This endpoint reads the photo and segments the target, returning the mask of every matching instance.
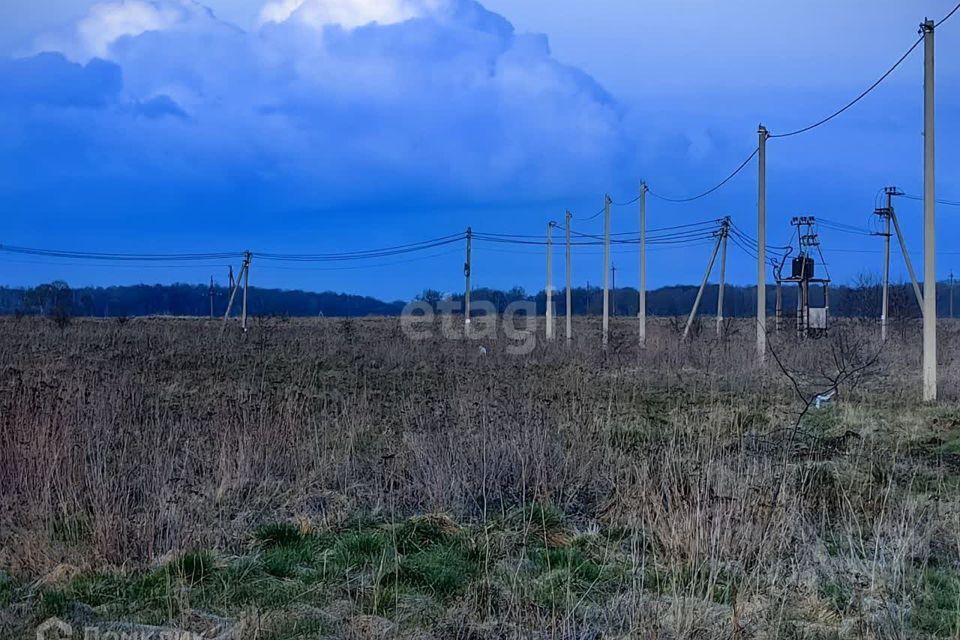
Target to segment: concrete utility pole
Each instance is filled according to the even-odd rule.
[[[924,223],[924,292],[923,335],[923,399],[928,402],[937,400],[937,332],[935,244],[935,98],[934,21],[927,19],[921,26],[924,42]]]
[[[881,321],[881,337],[883,341],[887,340],[888,331],[889,305],[889,271],[890,267],[891,227],[892,194],[889,188],[887,191],[887,210],[884,216],[884,264],[882,280],[882,298]]]
[[[465,284],[465,292],[464,296],[465,304],[465,328],[468,327],[471,321],[471,264],[472,242],[472,227],[468,227],[466,231],[466,258],[464,266]]]
[[[247,283],[246,274],[249,268],[249,263],[252,256],[251,252],[245,252],[243,261],[239,277],[233,279],[233,271],[230,267],[231,284],[232,282],[231,291],[226,308],[220,333],[223,334],[230,316],[235,299],[242,280]],[[244,305],[242,327],[246,330],[246,301],[247,296],[246,289],[246,285],[244,285]]]
[[[700,286],[682,336],[682,340],[686,340],[694,320],[697,314],[700,303],[719,250],[723,239],[722,231],[718,236]]]
[[[243,332],[246,332],[248,328],[247,324],[248,308],[249,276],[250,265],[252,260],[252,253],[246,250],[245,254],[243,270],[243,288],[242,311],[242,319],[241,324]]]
[[[718,299],[716,319],[717,321],[716,328],[717,336],[721,338],[723,334],[724,310],[724,297],[726,261],[730,219],[729,217],[725,217],[722,224],[721,233],[721,240],[722,244],[718,294]]]
[[[603,265],[603,309],[602,332],[602,340],[603,348],[606,349],[609,343],[609,284],[610,274],[609,270],[610,262],[610,221],[612,199],[606,194],[604,206],[604,242]]]
[[[546,309],[545,314],[546,322],[545,335],[547,340],[553,340],[554,336],[553,328],[552,293],[552,232],[556,222],[550,221],[547,227],[547,245],[546,268]]]
[[[639,257],[639,306],[638,310],[639,328],[639,344],[641,349],[646,349],[646,196],[648,189],[645,181],[640,184],[639,214],[640,232]]]
[[[765,363],[766,353],[766,301],[765,256],[766,224],[766,144],[769,134],[766,128],[761,124],[758,129],[759,142],[758,151],[758,257],[757,286],[757,353],[760,364]]]
[[[566,227],[566,255],[565,259],[566,281],[566,342],[569,347],[572,340],[572,278],[571,255],[571,226],[572,214],[567,210],[565,219]]]
[[[924,308],[923,297],[919,282],[916,275],[906,244],[905,238],[900,227],[898,218],[895,209],[890,205],[887,210],[894,227],[905,263],[912,283],[915,295],[922,314]],[[903,194],[894,187],[889,187],[893,196],[901,195]]]

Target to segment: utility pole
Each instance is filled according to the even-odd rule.
[[[648,189],[645,180],[640,186],[639,214],[640,230],[639,261],[639,307],[638,311],[639,327],[639,344],[641,349],[646,349],[646,196]]]
[[[210,277],[209,296],[209,316],[212,321],[214,317],[214,297],[215,295],[214,280],[213,276]]]
[[[565,219],[566,227],[566,256],[565,260],[566,280],[566,342],[569,347],[572,341],[572,278],[571,255],[571,226],[572,214],[567,210]]]
[[[552,291],[552,232],[556,222],[550,221],[547,227],[547,246],[546,269],[546,306],[545,315],[546,321],[545,336],[548,341],[553,340],[553,332]]]
[[[243,288],[242,311],[242,317],[241,326],[243,331],[246,332],[248,328],[247,324],[248,306],[249,274],[250,266],[252,259],[252,253],[246,250],[245,255],[243,269]]]
[[[243,330],[246,331],[247,291],[248,276],[247,276],[252,255],[248,250],[244,255],[244,260],[241,267],[240,276],[234,279],[232,265],[230,269],[231,291],[225,312],[220,334],[222,335],[225,329],[232,310],[233,304],[240,287],[240,280],[244,281],[243,307],[242,326]]]
[[[764,363],[766,358],[766,296],[765,273],[766,209],[766,144],[769,134],[766,128],[761,124],[758,129],[759,144],[758,149],[758,256],[757,285],[757,353],[760,364]]]
[[[721,243],[722,241],[719,281],[717,311],[716,318],[717,322],[716,327],[717,336],[721,338],[723,334],[725,273],[728,240],[730,221],[730,217],[725,217],[722,223],[721,232]]]
[[[920,307],[920,313],[923,313],[923,294],[920,290],[920,282],[917,278],[917,273],[913,268],[913,260],[910,259],[910,254],[907,250],[907,240],[903,237],[903,232],[900,228],[900,221],[897,217],[897,211],[893,206],[890,196],[902,196],[903,192],[894,187],[887,187],[887,213],[893,223],[893,229],[897,235],[897,240],[900,244],[900,251],[903,255],[903,261],[907,266],[907,273],[910,274],[910,282],[913,283],[913,293],[917,298],[917,303]]]
[[[881,339],[886,342],[888,333],[889,303],[889,277],[891,237],[891,224],[892,198],[893,192],[891,188],[887,188],[887,209],[883,212],[884,224],[884,264],[882,280],[882,298],[881,321]]]
[[[616,285],[616,267],[614,262],[611,267],[611,276],[612,280],[611,293],[611,316],[616,318],[616,294],[617,290]]]
[[[610,230],[611,198],[606,194],[604,205],[604,241],[603,264],[603,308],[602,331],[602,344],[604,349],[607,349],[609,342],[609,300]]]
[[[464,293],[465,306],[464,310],[465,316],[465,329],[469,327],[471,320],[471,269],[472,237],[472,227],[468,227],[466,231],[466,258],[464,266],[465,284],[465,295]]]
[[[927,19],[921,26],[924,42],[924,246],[924,292],[923,335],[923,400],[928,402],[937,400],[937,328],[935,252],[935,100],[934,21]]]
[[[717,241],[713,249],[709,262],[689,316],[682,336],[682,340],[686,340],[694,320],[697,314],[700,303],[719,250],[724,238],[721,231],[717,236]]]

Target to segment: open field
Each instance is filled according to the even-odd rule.
[[[728,323],[728,339],[718,341],[708,320],[689,344],[680,345],[675,321],[653,320],[646,352],[637,349],[633,319],[616,319],[609,357],[602,356],[597,321],[577,318],[573,348],[540,342],[529,355],[510,355],[507,340],[409,339],[396,319],[344,320],[256,319],[246,336],[202,320],[74,321],[67,326],[30,318],[0,321],[0,637],[33,638],[35,625],[52,616],[105,629],[183,628],[221,638],[790,638],[960,638],[960,323],[941,323],[941,404],[919,404],[919,323],[896,324],[882,347],[875,324],[848,321],[823,340],[798,342],[789,331],[769,335],[773,352],[764,368],[755,365],[752,322]],[[816,395],[837,385],[840,393],[825,409],[809,406]]]

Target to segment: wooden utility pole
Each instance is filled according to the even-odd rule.
[[[565,219],[566,227],[566,256],[565,260],[566,280],[566,341],[568,346],[572,343],[572,278],[571,255],[571,226],[572,214],[567,210]]]
[[[602,331],[602,340],[603,348],[606,349],[609,343],[609,280],[610,274],[609,270],[610,262],[610,221],[612,199],[606,194],[604,204],[604,240],[603,263],[603,308]]]
[[[465,304],[464,312],[465,316],[465,328],[468,327],[471,321],[471,276],[472,268],[471,264],[472,242],[472,227],[468,227],[466,231],[466,258],[464,266],[465,284],[465,292],[464,296]]]
[[[209,293],[208,291],[209,299],[209,316],[212,321],[214,318],[214,299],[215,295],[214,280],[213,276],[211,276],[210,280]]]
[[[231,264],[229,267],[229,287],[232,291],[235,285],[235,280],[233,267]]]
[[[548,223],[547,230],[546,283],[546,306],[545,315],[546,321],[545,336],[548,341],[552,341],[554,337],[553,317],[552,280],[552,233],[555,222],[552,221]]]
[[[646,195],[649,190],[645,181],[640,184],[639,215],[640,230],[639,247],[639,307],[638,311],[639,327],[639,344],[641,349],[646,349],[646,226]]]
[[[934,21],[926,19],[921,26],[924,43],[924,241],[923,356],[923,400],[929,402],[937,400],[937,328],[935,248],[935,96]]]
[[[716,331],[718,337],[722,337],[723,333],[725,276],[727,249],[730,221],[730,217],[725,217],[722,223],[721,232],[721,240],[722,244],[721,251],[721,258],[719,278],[718,298],[716,320],[717,320]]]
[[[759,142],[758,151],[758,241],[757,286],[757,319],[756,336],[758,360],[761,364],[765,362],[766,354],[766,281],[765,277],[766,221],[766,144],[769,134],[766,128],[761,124],[758,129]]]
[[[716,236],[718,237],[714,247],[705,273],[696,297],[682,336],[682,340],[686,340],[694,320],[697,314],[700,303],[719,250],[723,240],[722,232]]]

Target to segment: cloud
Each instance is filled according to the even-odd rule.
[[[276,0],[263,8],[264,24],[248,33],[220,21],[207,9],[189,0],[121,0],[97,4],[84,19],[57,35],[40,38],[37,46],[57,51],[14,62],[8,72],[22,80],[10,90],[25,99],[62,107],[98,104],[117,108],[85,118],[52,110],[28,115],[25,130],[65,130],[71,143],[58,152],[61,170],[71,158],[82,165],[84,180],[74,187],[100,193],[108,183],[158,184],[167,189],[226,193],[240,185],[272,203],[365,203],[445,201],[486,202],[535,199],[606,188],[612,176],[628,174],[631,158],[618,105],[591,77],[554,59],[545,36],[516,34],[510,22],[471,0]],[[60,96],[51,87],[64,73],[72,78]],[[21,153],[38,156],[26,137]],[[23,79],[27,66],[36,78],[36,87]],[[30,166],[44,166],[41,157]]]
[[[85,65],[69,62],[63,55],[55,53],[45,53],[27,59],[11,60],[0,60],[0,102],[8,107],[17,106],[21,107],[40,106],[68,108],[101,108],[116,101],[123,86],[121,69],[118,65],[95,58]]]
[[[153,119],[169,116],[180,118],[187,118],[188,114],[171,98],[165,95],[158,95],[151,99],[136,105],[136,112],[145,117]]]
[[[86,61],[94,57],[107,58],[113,45],[122,38],[138,36],[152,31],[167,31],[203,17],[213,20],[212,12],[191,0],[163,0],[159,1],[139,0],[121,0],[114,2],[104,2],[93,5],[86,16],[61,33],[41,36],[37,43],[37,49],[59,51],[74,59]]]
[[[260,23],[283,23],[291,20],[295,20],[314,27],[322,27],[328,25],[338,25],[348,29],[370,24],[389,25],[436,13],[438,9],[446,5],[446,0],[275,0],[270,2],[261,10]]]

